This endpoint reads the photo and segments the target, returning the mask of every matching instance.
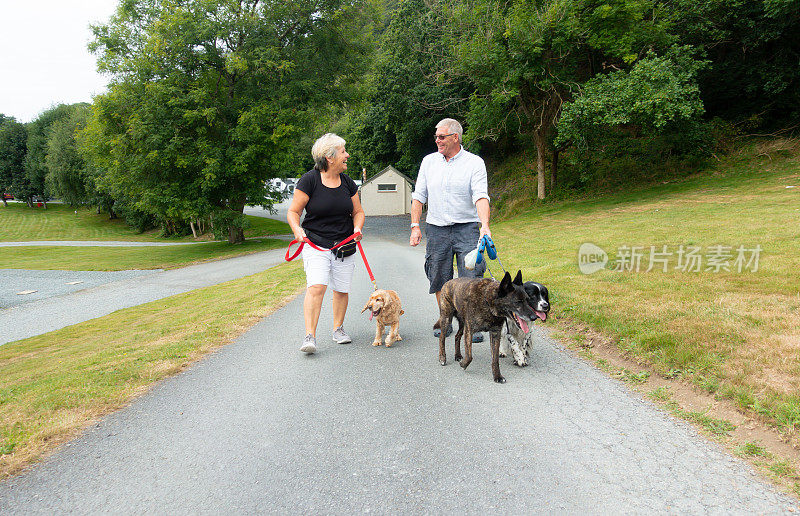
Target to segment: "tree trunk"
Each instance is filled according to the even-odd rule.
[[[556,187],[557,183],[557,178],[559,155],[560,153],[558,149],[554,149],[552,155],[551,165],[550,190],[551,194]]]
[[[545,199],[546,194],[545,185],[545,168],[546,146],[546,139],[541,131],[534,131],[534,139],[537,151],[537,193],[538,199]]]
[[[193,220],[190,220],[190,227],[194,238],[197,239],[198,235],[196,230],[195,225]]]
[[[244,236],[242,228],[237,228],[232,225],[229,229],[228,243],[232,244],[236,244],[240,243],[244,241]]]
[[[233,244],[244,242],[244,233],[242,228],[231,226],[229,229],[228,243]],[[246,201],[246,196],[242,195],[239,199],[229,205],[233,212],[241,214],[243,213]]]

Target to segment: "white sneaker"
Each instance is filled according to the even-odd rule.
[[[351,337],[344,331],[343,326],[341,326],[335,330],[334,329],[333,336],[333,340],[338,344],[344,344],[351,343],[352,341]]]
[[[312,354],[316,352],[316,341],[314,335],[309,334],[304,337],[303,343],[300,349],[300,351],[308,354]]]

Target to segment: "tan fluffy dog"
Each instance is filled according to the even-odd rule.
[[[401,308],[401,302],[399,297],[395,291],[382,289],[374,291],[361,313],[369,309],[371,310],[369,317],[371,321],[375,316],[376,324],[376,332],[375,339],[372,346],[381,346],[381,341],[386,325],[390,325],[390,330],[385,339],[385,346],[390,348],[393,342],[402,340],[398,332],[399,326],[399,318],[404,312]]]

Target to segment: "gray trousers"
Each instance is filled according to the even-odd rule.
[[[474,270],[467,269],[464,265],[464,259],[465,255],[476,248],[480,232],[480,226],[478,222],[471,222],[467,223],[459,223],[448,226],[438,226],[426,223],[426,234],[427,240],[425,262],[425,271],[430,283],[429,293],[433,294],[441,290],[442,286],[449,280],[453,278],[453,258],[455,257],[459,277],[483,277],[486,267],[485,262],[478,264]]]

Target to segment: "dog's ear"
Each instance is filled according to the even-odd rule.
[[[369,308],[371,308],[371,303],[372,299],[370,298],[367,303],[364,307],[361,312],[362,313],[368,309]]]
[[[500,284],[498,293],[499,297],[504,297],[513,290],[512,282],[510,274],[506,272]]]
[[[524,285],[523,284],[521,270],[518,270],[518,272],[513,281],[514,284],[520,286]]]

